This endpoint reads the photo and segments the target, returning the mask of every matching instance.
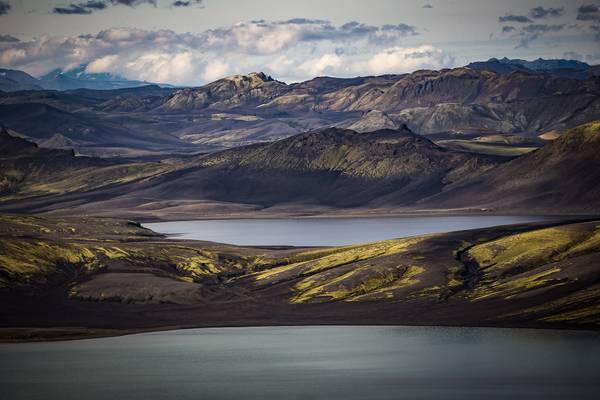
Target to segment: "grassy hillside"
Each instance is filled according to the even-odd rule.
[[[173,165],[162,163],[135,163],[113,162],[97,158],[87,157],[76,157],[72,150],[62,150],[41,148],[29,141],[11,135],[3,128],[0,132],[0,198],[4,201],[41,196],[58,195],[73,192],[83,192],[94,189],[136,181],[163,173],[173,168]]]
[[[600,293],[598,264],[600,251],[600,222],[547,223],[493,228],[390,240],[373,243],[333,248],[248,248],[196,241],[167,240],[131,221],[94,218],[45,218],[3,215],[0,226],[0,296],[3,302],[0,335],[16,327],[76,327],[133,330],[175,326],[263,325],[320,323],[413,324],[600,328]]]

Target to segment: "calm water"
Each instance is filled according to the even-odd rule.
[[[149,229],[179,238],[203,240],[240,245],[282,245],[305,246],[336,246],[370,242],[408,236],[488,227],[493,226],[538,221],[549,218],[537,216],[438,216],[434,217],[398,217],[376,218],[326,218],[290,219],[247,219],[180,221],[144,224]]]
[[[65,342],[0,345],[0,397],[4,399],[191,399],[196,400],[219,399],[464,399],[597,399],[600,392],[600,337],[599,333],[470,328],[364,327],[286,327],[198,329],[135,335],[123,337]]]

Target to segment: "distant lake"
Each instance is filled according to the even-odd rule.
[[[600,392],[600,333],[564,331],[474,328],[406,327],[305,326],[300,327],[212,328],[142,334],[111,338],[49,343],[0,344],[0,397],[7,400],[32,399],[119,399],[161,399],[202,400],[223,399],[292,400],[325,399],[330,400],[401,399],[597,399]]]
[[[240,245],[281,245],[304,246],[340,246],[417,235],[490,227],[493,226],[547,220],[549,217],[531,216],[420,216],[416,217],[352,218],[312,218],[290,219],[239,219],[178,221],[143,224],[148,228],[177,238],[203,240]]]

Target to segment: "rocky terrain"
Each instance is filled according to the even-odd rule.
[[[565,131],[561,137],[537,150],[530,149],[519,156],[486,155],[439,145],[405,127],[361,133],[346,129],[332,128],[313,131],[274,142],[245,146],[205,155],[154,162],[121,162],[75,156],[69,151],[44,149],[4,133],[5,149],[0,155],[4,191],[0,198],[0,210],[11,212],[66,214],[73,213],[148,219],[191,219],[201,217],[252,216],[429,212],[478,212],[548,214],[597,214],[600,201],[599,183],[600,123],[594,122]],[[522,143],[521,139],[506,137],[502,145],[476,140],[498,151],[520,147],[504,147],[507,141]]]
[[[464,67],[435,71],[423,70],[408,74],[350,78],[318,77],[305,82],[286,84],[262,73],[231,76],[200,87],[180,88],[164,88],[153,86],[98,91],[86,89],[60,91],[46,90],[14,71],[7,72],[5,78],[21,82],[26,91],[0,92],[0,123],[42,145],[52,147],[72,146],[81,155],[136,157],[158,154],[184,154],[216,151],[241,145],[273,141],[311,130],[334,126],[363,132],[406,125],[417,134],[467,140],[473,135],[517,134],[526,137],[535,137],[551,131],[558,132],[597,119],[600,114],[600,81],[595,67],[575,65],[563,60],[537,60],[531,64],[518,64],[519,60],[493,60]],[[575,71],[580,75],[572,76],[563,71]]]
[[[559,210],[575,210],[583,212],[598,213],[600,201],[600,159],[598,155],[600,151],[600,122],[596,121],[570,130],[566,134],[541,148],[476,176],[472,176],[462,182],[450,186],[442,193],[424,202],[435,207],[450,207],[468,204],[478,204],[482,207],[494,209],[498,208],[507,210],[525,208],[542,211]]]
[[[0,338],[4,340],[63,338],[124,333],[143,330],[181,327],[300,324],[417,324],[592,329],[600,327],[599,273],[596,267],[600,248],[599,221],[521,225],[432,235],[335,248],[247,248],[197,241],[167,240],[131,221],[94,218],[43,218],[2,215],[0,227],[0,295],[3,306],[0,311]]]

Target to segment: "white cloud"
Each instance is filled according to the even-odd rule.
[[[148,81],[162,83],[167,82],[177,84],[184,84],[193,80],[195,73],[194,56],[189,52],[175,54],[153,53],[145,54],[130,61],[124,66],[123,75],[128,76],[134,76],[138,79]]]
[[[305,72],[309,76],[313,77],[322,75],[328,73],[335,73],[342,64],[342,59],[338,55],[334,54],[325,54],[320,57],[313,59],[308,60],[303,63],[299,66],[299,69]]]
[[[118,64],[119,56],[115,55],[109,55],[96,59],[89,63],[86,69],[86,72],[93,73],[111,72],[114,71]]]
[[[21,69],[38,76],[56,68],[68,68],[88,63],[87,72],[112,72],[130,79],[185,85],[198,85],[231,74],[263,71],[281,80],[294,81],[309,79],[318,75],[345,76],[408,71],[415,68],[445,66],[450,63],[448,56],[441,50],[431,46],[408,48],[400,47],[405,37],[417,35],[415,28],[405,24],[374,26],[351,22],[338,26],[322,20],[295,19],[287,21],[255,21],[238,23],[230,26],[197,33],[179,33],[169,30],[147,30],[128,28],[113,28],[104,30],[94,35],[82,35],[73,37],[44,35],[29,41],[13,42],[0,42],[0,65]]]
[[[437,69],[450,66],[454,63],[453,58],[441,49],[430,45],[424,45],[417,47],[393,47],[384,49],[371,57],[364,66],[360,64],[358,69],[363,69],[371,74],[403,73],[425,68],[432,69]]]
[[[205,67],[202,76],[205,82],[209,82],[225,77],[229,72],[230,68],[228,64],[222,61],[218,60],[213,60],[208,63]]]

